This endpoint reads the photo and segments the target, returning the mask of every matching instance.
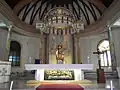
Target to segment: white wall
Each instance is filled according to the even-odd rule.
[[[21,66],[19,67],[12,68],[12,71],[15,72],[17,71],[22,72],[24,69],[24,64],[33,63],[34,63],[34,59],[39,59],[39,52],[40,42],[40,38],[32,37],[31,37],[20,35],[13,33],[12,34],[11,39],[19,42],[21,46]],[[31,61],[30,62],[29,57],[32,57],[33,60]]]

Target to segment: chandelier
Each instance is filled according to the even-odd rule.
[[[60,8],[55,8],[49,11],[43,19],[42,22],[36,23],[36,28],[39,29],[41,29],[39,30],[46,33],[50,33],[51,31],[49,30],[62,30],[60,31],[69,30],[73,30],[71,31],[72,35],[73,33],[77,33],[81,30],[84,30],[84,22],[83,24],[82,20],[76,20],[74,15],[68,10],[62,7],[58,7]]]

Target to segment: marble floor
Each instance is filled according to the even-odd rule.
[[[84,85],[82,86],[86,89],[84,90],[120,90],[120,79],[107,79],[105,84],[99,84],[98,85],[97,80],[91,80],[93,84],[91,85]],[[27,81],[32,79],[33,81],[33,78],[24,78],[26,77],[21,78],[17,77],[18,78],[15,77],[14,79],[14,77],[10,80],[14,81],[13,86],[13,90],[35,90],[35,87],[31,86],[31,87],[26,86],[26,83]],[[0,84],[0,90],[9,90],[10,83],[11,82],[7,83]]]

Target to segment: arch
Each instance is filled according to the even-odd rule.
[[[11,41],[10,46],[10,50],[8,60],[11,62],[12,66],[20,66],[21,52],[21,46],[19,42],[17,41]]]
[[[97,45],[97,50],[99,46],[104,40],[110,41],[107,39],[103,39],[99,41]]]
[[[98,43],[97,48],[100,52],[101,52],[103,53],[99,55],[101,56],[99,56],[101,61],[101,66],[104,67],[111,67],[112,63],[111,65],[111,55],[110,51],[109,40],[107,39],[103,39],[105,40],[102,40]]]

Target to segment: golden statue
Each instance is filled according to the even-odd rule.
[[[56,59],[58,64],[63,64],[64,60],[64,57],[63,48],[61,44],[60,43],[57,47],[56,55]]]

